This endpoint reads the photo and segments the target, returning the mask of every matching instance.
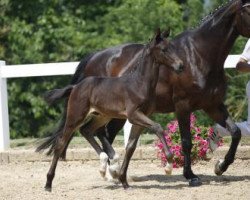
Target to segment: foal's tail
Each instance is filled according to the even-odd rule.
[[[56,143],[59,137],[63,134],[63,130],[66,120],[67,104],[65,104],[65,107],[62,119],[61,119],[60,123],[57,128],[57,129],[50,133],[50,136],[44,140],[42,144],[41,144],[37,147],[36,152],[40,152],[50,147],[49,152],[48,150],[47,155],[51,155],[54,152]],[[61,98],[69,96],[74,86],[73,85],[69,85],[69,86],[64,87],[66,88],[52,90],[45,94],[44,99],[50,104]],[[65,155],[60,156],[64,159],[65,159]]]
[[[73,89],[73,85],[69,85],[61,89],[55,89],[47,92],[44,96],[44,100],[50,105],[51,105],[57,101],[57,100],[67,97],[69,97],[70,94],[72,89]]]
[[[92,57],[95,53],[93,53],[89,55],[82,59],[77,68],[75,73],[72,78],[70,85],[62,89],[59,89],[53,90],[45,94],[44,98],[49,104],[53,104],[56,101],[65,98],[64,111],[62,117],[58,126],[54,131],[50,133],[48,138],[44,138],[46,139],[37,147],[36,152],[40,152],[46,149],[50,148],[47,153],[47,155],[49,155],[53,154],[55,149],[56,143],[58,139],[63,134],[63,130],[66,120],[67,110],[68,98],[72,89],[74,85],[78,83],[82,80],[84,79],[84,70],[88,62]],[[63,159],[67,158],[66,157],[66,152],[68,145],[70,141],[69,142],[65,148],[63,153],[59,156]]]
[[[86,57],[82,59],[78,65],[76,70],[71,80],[70,85],[66,87],[63,89],[57,89],[50,91],[46,93],[45,92],[44,98],[46,102],[50,105],[54,104],[57,101],[61,99],[68,98],[70,94],[69,90],[67,89],[70,89],[71,85],[74,85],[78,83],[82,80],[84,79],[84,73],[83,73],[86,66],[88,62],[92,57],[95,53],[93,53],[86,56]],[[66,103],[67,105],[67,100]]]

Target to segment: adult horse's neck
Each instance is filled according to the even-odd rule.
[[[225,6],[217,11],[206,19],[194,32],[193,38],[195,41],[196,50],[200,53],[208,56],[203,56],[208,60],[212,60],[214,63],[209,62],[215,67],[219,67],[223,68],[223,64],[239,34],[236,27],[236,15],[241,5],[241,1],[231,1]]]

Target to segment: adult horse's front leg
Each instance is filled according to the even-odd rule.
[[[192,141],[190,129],[190,112],[185,111],[178,109],[176,109],[177,118],[178,120],[181,137],[182,149],[184,156],[184,160],[183,175],[188,181],[189,179],[189,185],[192,186],[200,186],[202,183],[199,177],[193,173],[192,169],[191,168],[191,157]],[[180,106],[181,108],[184,106]]]
[[[228,112],[225,105],[223,103],[218,106],[214,108],[209,108],[205,110],[208,114],[214,121],[222,126],[228,130],[231,134],[232,140],[229,150],[225,156],[224,160],[220,160],[216,163],[215,167],[215,171],[216,175],[221,175],[226,171],[230,164],[232,164],[234,162],[235,156],[237,149],[239,143],[241,138],[241,132],[240,130],[229,116]]]

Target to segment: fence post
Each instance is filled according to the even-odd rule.
[[[130,133],[130,131],[132,126],[133,125],[129,123],[128,120],[127,120],[123,128],[124,134],[124,142],[125,148],[126,148],[128,141]]]
[[[9,125],[8,108],[8,104],[7,87],[7,80],[6,78],[2,78],[2,66],[5,66],[5,61],[1,61],[0,59],[0,151],[3,151],[8,149],[10,144]]]

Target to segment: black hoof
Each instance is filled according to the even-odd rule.
[[[50,187],[45,187],[45,191],[52,192],[52,188]]]
[[[128,190],[130,187],[128,183],[127,182],[126,180],[125,182],[120,179],[118,179],[122,184],[122,185],[124,189],[124,190]]]
[[[130,187],[128,183],[122,183],[122,185],[124,189],[124,190],[128,190]]]
[[[192,187],[196,187],[202,185],[202,183],[200,179],[201,178],[193,178],[189,180],[189,186]]]

